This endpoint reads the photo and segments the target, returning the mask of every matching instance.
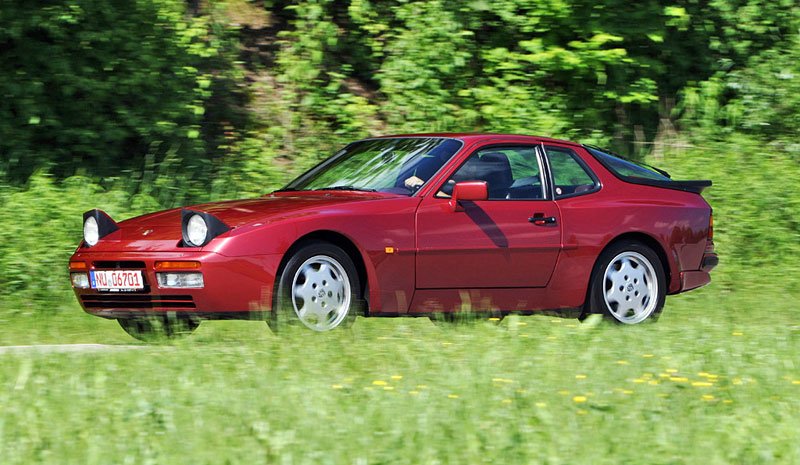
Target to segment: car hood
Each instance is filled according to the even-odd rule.
[[[329,209],[341,205],[356,202],[393,198],[397,196],[378,193],[346,192],[325,193],[321,192],[304,192],[300,193],[275,193],[259,198],[216,202],[187,206],[186,209],[212,214],[232,229],[255,223],[267,224],[287,218],[318,213],[320,209]],[[181,208],[176,208],[137,217],[121,222],[120,227],[128,238],[150,236],[151,239],[181,238]]]
[[[398,198],[393,194],[343,191],[339,192],[280,192],[254,199],[234,200],[193,205],[183,208],[212,214],[232,229],[234,234],[280,221],[289,218],[326,213],[334,213],[348,204],[359,202]],[[91,250],[95,252],[118,252],[183,251],[181,244],[182,233],[181,222],[181,207],[144,215],[119,222],[119,229],[100,240]]]

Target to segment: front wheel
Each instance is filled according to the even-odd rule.
[[[637,324],[649,319],[656,320],[663,309],[666,293],[666,279],[663,266],[658,256],[652,249],[641,243],[633,241],[622,241],[611,246],[600,255],[592,273],[589,296],[584,313],[601,313],[622,324]]]
[[[131,336],[139,340],[146,342],[154,342],[165,339],[174,339],[191,334],[200,325],[200,320],[190,316],[155,315],[146,317],[120,318],[117,320],[122,329]]]
[[[314,331],[322,332],[350,326],[363,306],[359,276],[351,258],[346,252],[337,246],[324,242],[312,242],[302,247],[291,256],[277,280],[278,284],[271,314],[267,320],[272,330],[278,332],[286,325],[298,323]]]

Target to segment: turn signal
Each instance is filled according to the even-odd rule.
[[[82,270],[87,270],[88,266],[86,262],[80,262],[77,261],[73,262],[69,262],[69,270],[73,270],[77,271]]]
[[[194,261],[156,261],[155,264],[155,270],[177,270],[200,269],[200,262]]]
[[[713,240],[714,232],[714,228],[713,211],[710,216],[709,223],[707,239],[710,241]]]

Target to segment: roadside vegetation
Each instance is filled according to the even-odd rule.
[[[800,9],[793,0],[720,0],[643,5],[626,2],[444,2],[218,1],[139,0],[122,5],[106,0],[74,2],[5,2],[0,10],[0,338],[0,346],[77,343],[117,345],[117,350],[71,352],[0,349],[0,463],[7,464],[59,463],[537,463],[766,464],[800,463],[798,407],[800,403],[800,327],[795,304],[800,296],[800,145]],[[114,322],[83,315],[70,289],[65,264],[81,237],[81,212],[100,207],[119,220],[161,208],[270,192],[350,140],[371,135],[415,131],[494,131],[546,135],[602,145],[667,170],[677,179],[712,179],[715,184],[702,195],[714,206],[716,242],[721,261],[708,288],[669,299],[659,323],[630,329],[601,321],[532,316],[440,329],[425,319],[359,319],[350,333],[274,337],[261,322],[205,322],[192,337],[171,344],[145,346],[128,337]]]

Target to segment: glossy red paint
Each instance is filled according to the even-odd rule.
[[[704,199],[696,193],[628,183],[615,177],[580,144],[540,137],[494,134],[429,134],[463,141],[463,146],[441,170],[413,196],[373,192],[337,191],[277,192],[254,199],[210,203],[187,207],[214,215],[232,229],[199,248],[181,245],[181,209],[172,209],[122,221],[117,229],[91,247],[81,244],[69,261],[86,263],[91,271],[110,267],[142,269],[148,287],[144,293],[112,293],[75,288],[76,297],[87,312],[108,317],[151,312],[177,311],[212,317],[272,310],[275,279],[296,243],[312,236],[348,246],[366,284],[369,315],[394,315],[457,311],[465,305],[478,310],[523,311],[582,307],[586,299],[589,278],[598,256],[610,243],[621,238],[634,238],[651,246],[664,261],[669,293],[675,294],[709,283],[711,268],[703,258],[716,256],[708,234],[711,210]],[[472,200],[459,202],[460,208],[452,208],[452,200],[435,194],[473,151],[499,144],[567,148],[575,152],[599,182],[597,190],[559,199],[519,200]],[[162,289],[157,286],[155,262],[184,261],[199,262],[205,285],[202,289]],[[478,199],[477,186],[465,186],[468,197]]]

